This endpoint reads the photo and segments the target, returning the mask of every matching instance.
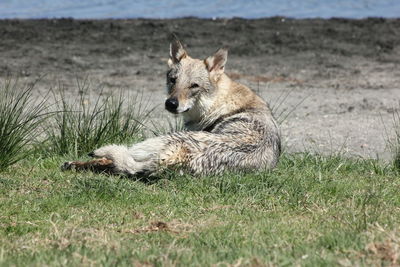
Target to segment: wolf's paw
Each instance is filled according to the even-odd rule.
[[[64,162],[60,167],[61,171],[74,170],[75,168],[75,162],[71,161],[67,162]]]

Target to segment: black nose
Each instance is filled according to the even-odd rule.
[[[165,103],[165,107],[168,111],[172,112],[176,112],[176,110],[178,107],[179,103],[177,99],[175,98],[168,98]]]

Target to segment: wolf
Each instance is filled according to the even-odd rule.
[[[148,139],[130,146],[113,144],[98,148],[89,154],[94,160],[83,162],[76,161],[66,162],[62,165],[62,170],[87,170],[132,176],[152,176],[166,169],[179,169],[195,175],[210,175],[219,174],[225,171],[249,171],[271,169],[277,165],[281,152],[281,144],[280,129],[267,103],[248,87],[232,80],[224,73],[228,54],[226,47],[216,51],[214,55],[203,60],[190,57],[179,40],[173,40],[170,45],[170,53],[168,61],[169,69],[167,73],[167,90],[168,96],[165,102],[165,107],[170,113],[182,115],[186,130]]]

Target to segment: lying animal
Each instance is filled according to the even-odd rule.
[[[108,145],[97,149],[88,154],[96,159],[85,162],[74,161],[64,163],[62,169],[89,170],[134,176],[143,175],[152,175],[165,168],[178,168],[194,174],[217,174],[227,170],[243,171],[275,168],[281,152],[280,130],[267,104],[249,88],[230,79],[224,72],[228,54],[226,49],[219,49],[214,55],[203,60],[191,58],[184,49],[180,42],[176,40],[170,46],[169,70],[167,74],[167,83],[168,97],[165,103],[165,107],[169,112],[183,116],[187,131],[177,132],[149,139],[131,146],[121,145]]]

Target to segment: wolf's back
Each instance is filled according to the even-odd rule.
[[[227,170],[240,171],[246,171],[258,169],[270,169],[275,167],[278,162],[281,151],[281,144],[279,128],[276,123],[274,118],[268,110],[250,110],[237,113],[233,115],[224,117],[216,123],[204,131],[200,131],[182,132],[174,133],[169,136],[170,151],[177,151],[178,147],[184,146],[184,150],[187,154],[187,161],[183,163],[184,167],[188,168],[191,172],[199,174],[213,174],[220,173]]]

